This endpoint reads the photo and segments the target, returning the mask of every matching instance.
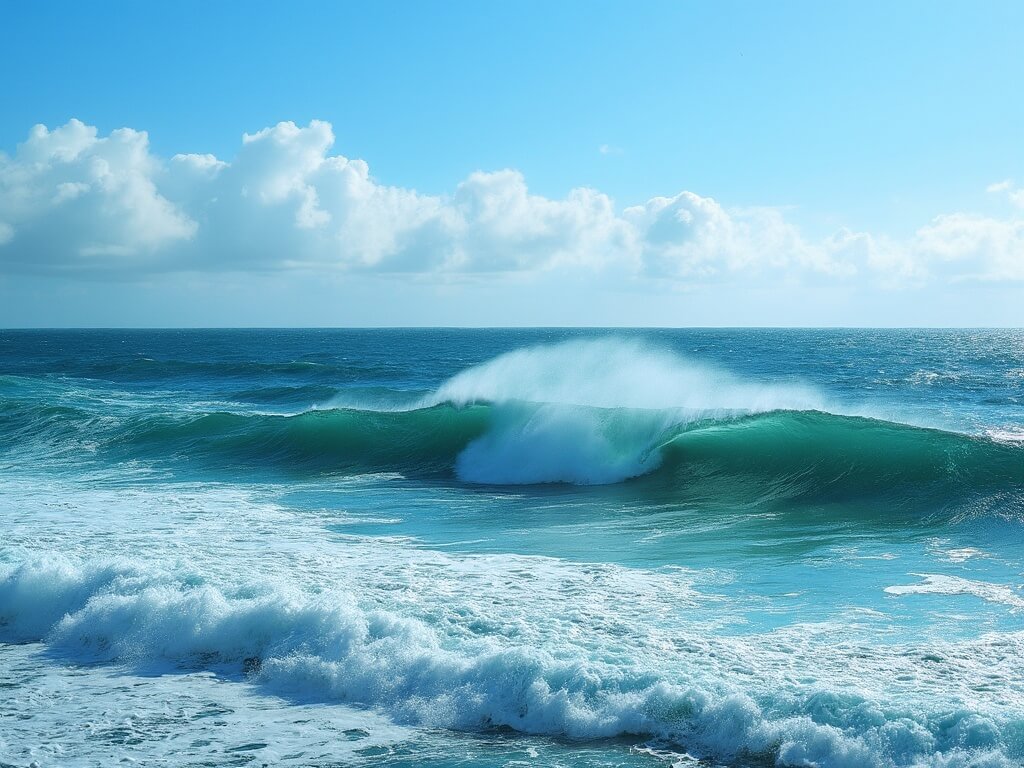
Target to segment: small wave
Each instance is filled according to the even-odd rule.
[[[1008,586],[977,581],[955,576],[939,574],[912,574],[923,579],[919,584],[890,586],[885,588],[886,592],[895,596],[928,594],[939,595],[968,595],[976,597],[987,602],[1004,604],[1015,610],[1024,610],[1024,596]]]
[[[952,371],[938,371],[923,369],[914,371],[906,380],[911,384],[917,386],[933,386],[943,384],[955,384],[961,381],[962,375],[960,372]]]

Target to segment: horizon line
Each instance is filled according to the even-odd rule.
[[[672,326],[640,325],[484,325],[477,326],[461,325],[366,325],[306,326],[294,325],[267,326],[257,325],[215,326],[138,326],[68,325],[64,326],[18,326],[0,327],[0,332],[21,331],[214,331],[269,330],[284,331],[288,330],[325,331],[386,331],[447,330],[460,331],[505,330],[993,330],[1011,330],[1024,331],[1024,326],[924,325],[861,326],[857,325],[734,325],[676,325]]]

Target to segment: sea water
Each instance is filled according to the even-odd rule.
[[[16,766],[202,765],[389,766],[1018,766],[1024,762],[1024,337],[1021,331],[829,330],[94,330],[0,332],[0,764]]]

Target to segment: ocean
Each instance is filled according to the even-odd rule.
[[[1016,330],[522,329],[268,330],[0,330],[0,766],[760,766],[998,768],[1024,765],[1024,332]]]

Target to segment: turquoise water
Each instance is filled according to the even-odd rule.
[[[1024,331],[720,330],[0,331],[0,764],[80,766],[135,761],[146,765],[975,766],[1018,766],[1024,757]]]

